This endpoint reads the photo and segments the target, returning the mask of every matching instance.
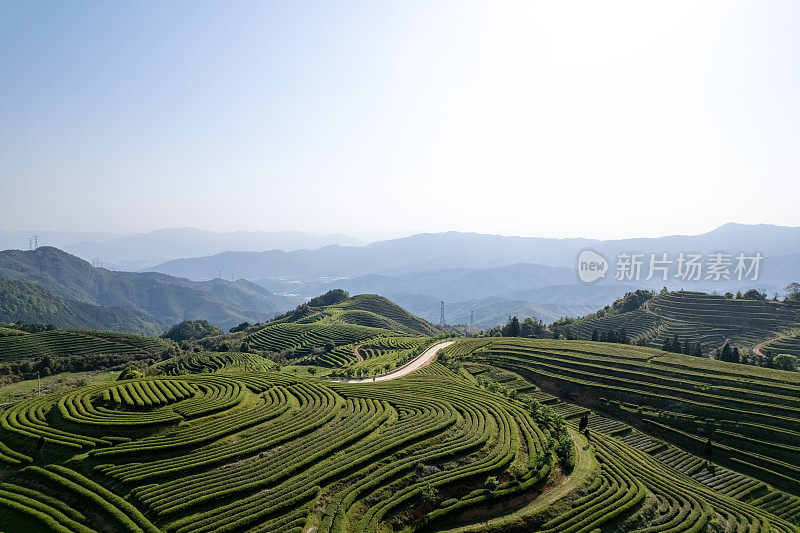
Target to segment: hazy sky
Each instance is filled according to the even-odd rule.
[[[89,231],[146,231],[162,227],[191,226],[218,231],[296,229],[316,231],[473,231],[519,235],[613,237],[703,232],[729,221],[800,226],[800,2],[497,2],[370,1],[364,2],[0,2],[0,229],[55,229]]]

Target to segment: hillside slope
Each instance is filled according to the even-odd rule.
[[[300,306],[296,309],[262,325],[249,327],[242,342],[243,349],[253,349],[282,356],[296,363],[317,365],[338,368],[350,367],[354,371],[375,373],[397,367],[420,353],[441,331],[430,323],[413,315],[388,299],[374,295],[358,295],[350,298],[344,291],[334,290]]]
[[[11,323],[17,322],[51,324],[61,328],[75,328],[120,331],[125,331],[147,335],[159,335],[163,328],[153,317],[135,310],[119,308],[102,307],[59,297],[31,283],[0,279],[0,322]]]
[[[727,298],[723,296],[687,291],[666,292],[656,296],[637,309],[620,314],[592,315],[579,319],[567,327],[580,339],[591,339],[594,330],[603,333],[609,330],[618,331],[625,327],[628,336],[633,342],[642,343],[658,348],[662,347],[665,340],[677,337],[680,342],[701,343],[705,353],[720,347],[727,342],[746,353],[751,353],[759,344],[786,337],[789,344],[800,325],[800,304],[770,300],[759,301]]]
[[[0,278],[33,283],[60,297],[97,306],[129,309],[152,316],[163,329],[182,320],[204,318],[224,328],[230,327],[247,320],[264,320],[291,306],[290,300],[272,294],[260,287],[246,281],[232,282],[217,279],[202,283],[155,273],[116,272],[94,267],[85,261],[54,248],[42,247],[33,251],[6,250],[0,253]]]

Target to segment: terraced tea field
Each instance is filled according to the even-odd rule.
[[[414,522],[417,528],[450,521],[466,510],[528,493],[557,470],[547,421],[535,422],[523,404],[483,390],[435,364],[406,378],[365,386],[297,379],[281,373],[259,372],[152,377],[107,386],[88,386],[65,394],[24,401],[1,413],[3,475],[0,496],[5,528],[16,530],[27,525],[53,530],[236,531],[300,531],[311,523],[322,531],[367,531]],[[494,474],[500,481],[487,486],[486,479]]]
[[[250,347],[269,352],[278,352],[291,351],[290,358],[299,358],[311,355],[314,348],[331,344],[335,346],[342,346],[382,336],[395,334],[389,330],[356,325],[327,324],[279,323],[269,325],[246,337],[245,341]]]
[[[800,329],[787,332],[786,334],[765,343],[762,348],[761,351],[774,357],[781,354],[789,354],[800,358]]]
[[[210,373],[222,370],[231,371],[268,371],[273,369],[276,365],[269,360],[260,355],[246,353],[224,352],[199,352],[167,359],[156,364],[149,368],[149,373],[156,375],[174,375]]]
[[[590,340],[595,329],[599,332],[616,331],[624,328],[632,342],[644,341],[652,347],[660,348],[666,339],[673,339],[676,335],[681,342],[701,343],[707,354],[710,350],[720,347],[728,340],[746,351],[761,343],[785,334],[800,325],[800,305],[788,302],[760,301],[737,299],[727,299],[721,296],[685,291],[662,294],[649,301],[643,308],[621,314],[599,318],[593,315],[579,320],[569,326],[579,339]]]
[[[800,493],[800,374],[745,366],[665,353],[655,350],[594,342],[500,339],[475,349],[468,357],[473,360],[512,371],[549,393],[611,416],[666,439],[693,453],[702,454],[708,439],[712,440],[714,461],[742,473],[794,494]]]
[[[540,341],[494,338],[461,340],[445,348],[448,362],[459,358],[474,378],[435,363],[400,379],[373,383],[340,383],[268,371],[260,354],[200,353],[167,360],[151,368],[148,377],[90,386],[20,402],[0,412],[0,510],[5,530],[104,531],[435,531],[439,530],[524,531],[800,531],[800,508],[791,453],[797,409],[782,404],[800,384],[792,373],[750,368],[745,380],[730,372],[742,366],[705,361],[706,367],[686,367],[688,358],[645,348],[581,341]],[[714,463],[708,463],[693,448],[699,427],[706,431],[713,425]],[[410,347],[421,338],[379,338],[365,361],[381,358],[380,348]],[[577,433],[577,420],[588,414],[589,439]],[[743,437],[764,443],[756,454]],[[659,429],[676,444],[651,436]]]
[[[40,358],[46,356],[56,357],[60,356],[81,355],[138,354],[160,353],[167,349],[171,343],[162,339],[131,334],[77,330],[55,330],[36,333],[27,333],[22,335],[0,336],[0,362],[10,362]]]

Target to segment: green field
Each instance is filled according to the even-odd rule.
[[[298,311],[223,338],[248,345],[249,351],[203,351],[197,346],[148,366],[143,377],[118,381],[114,372],[46,378],[42,396],[35,395],[30,381],[11,386],[0,409],[0,526],[3,531],[258,531],[387,533],[392,531],[615,532],[800,532],[800,374],[663,352],[654,348],[598,342],[491,337],[460,339],[440,352],[439,360],[402,378],[380,382],[348,382],[348,378],[390,373],[442,338],[409,332],[414,321],[398,315],[385,323],[397,329],[368,326],[360,309],[339,305]],[[58,350],[102,354],[105,342],[136,347],[126,336],[72,331]],[[52,346],[40,340],[29,348],[49,354]],[[378,301],[370,297],[356,299],[357,306]],[[85,335],[87,346],[81,350],[77,334]],[[0,338],[17,341],[40,334]]]

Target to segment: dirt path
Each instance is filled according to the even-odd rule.
[[[354,355],[357,363],[362,363],[364,360],[362,356],[360,355],[359,350],[360,349],[362,345],[356,345],[354,348]]]
[[[770,339],[771,340],[764,341],[757,344],[752,348],[753,353],[761,359],[766,359],[766,357],[762,350],[763,346],[772,340]]]
[[[437,352],[453,343],[455,341],[447,341],[435,344],[429,348],[419,356],[405,365],[387,374],[372,378],[367,378],[352,380],[336,380],[348,383],[371,383],[391,380],[405,376],[430,364],[435,359]]]
[[[436,530],[440,533],[451,533],[474,532],[493,530],[501,531],[503,526],[509,521],[532,515],[544,509],[556,500],[566,496],[573,491],[583,486],[592,474],[599,469],[599,464],[595,458],[594,454],[585,437],[572,429],[568,428],[569,433],[576,445],[578,454],[575,466],[571,474],[560,479],[557,484],[548,488],[528,505],[510,514],[470,525],[441,530]]]

